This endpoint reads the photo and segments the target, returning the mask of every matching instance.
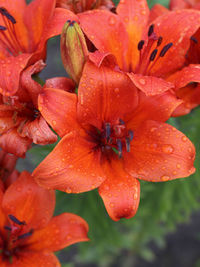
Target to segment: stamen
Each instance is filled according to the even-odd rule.
[[[105,126],[105,132],[107,143],[109,140],[111,132],[111,128],[110,123],[106,123]]]
[[[142,50],[143,47],[145,42],[146,41],[142,40],[138,43],[138,49],[139,51]]]
[[[0,30],[1,30],[5,31],[7,28],[1,25],[0,26]]]
[[[164,56],[169,49],[170,49],[173,44],[174,43],[169,43],[163,47],[161,51],[159,56],[161,57],[165,57]]]
[[[150,57],[150,59],[148,60],[153,61],[154,60],[157,54],[158,50],[156,49],[154,49],[151,54]]]
[[[129,138],[131,142],[133,139],[133,137],[134,135],[132,130],[129,130],[128,132],[129,134]]]
[[[119,119],[119,121],[121,125],[125,125],[125,122],[121,119]]]
[[[0,8],[0,13],[5,16],[6,16],[8,20],[10,20],[14,25],[16,22],[16,21],[12,15],[10,14],[9,13],[5,8]]]
[[[34,229],[31,229],[30,231],[21,235],[17,237],[17,240],[23,239],[32,235],[34,231]]]
[[[11,227],[7,226],[4,226],[4,229],[10,231],[12,230]]]
[[[163,37],[161,35],[158,39],[157,43],[157,47],[160,46],[163,40]]]
[[[148,37],[150,37],[154,31],[154,25],[152,25],[154,24],[150,25],[148,32]]]
[[[120,139],[118,139],[116,140],[117,144],[119,157],[123,156],[122,155],[122,143]]]
[[[9,219],[15,223],[15,224],[22,225],[26,225],[25,221],[19,221],[16,217],[12,215],[8,215]]]
[[[126,148],[127,152],[130,152],[130,140],[127,136],[125,140],[126,140]]]
[[[196,43],[197,45],[198,41],[194,36],[191,36],[190,40],[191,40],[195,43]]]

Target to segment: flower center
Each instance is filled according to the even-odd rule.
[[[135,72],[141,74],[146,75],[144,74],[148,75],[153,67],[157,63],[160,58],[164,57],[168,50],[172,47],[173,43],[170,42],[161,48],[160,52],[158,52],[158,51],[161,46],[163,41],[163,37],[161,36],[158,37],[154,31],[154,24],[149,27],[148,35],[148,39],[146,43],[144,42],[146,41],[142,40],[138,43],[138,50],[140,54],[140,57],[138,65]]]
[[[17,254],[20,250],[20,242],[26,238],[30,237],[33,233],[33,229],[32,229],[29,231],[24,233],[23,231],[23,227],[27,224],[23,221],[18,220],[15,216],[11,215],[8,215],[8,216],[10,223],[9,225],[5,225],[4,227],[5,231],[6,229],[7,235],[6,234],[2,236],[2,241],[3,241],[0,245],[0,254],[2,254],[3,261],[4,260],[6,260],[10,262],[12,261],[12,256]]]
[[[24,49],[20,43],[17,36],[15,27],[16,21],[14,17],[3,7],[0,7],[0,14],[3,20],[5,26],[0,25],[0,45],[9,52],[10,55],[15,56],[19,55]]]
[[[130,143],[133,139],[133,131],[127,129],[123,120],[119,119],[118,123],[116,124],[111,125],[111,123],[107,122],[104,123],[104,126],[101,132],[100,142],[101,146],[102,152],[106,152],[108,150],[112,149],[116,152],[118,153],[119,157],[122,157],[122,151],[124,147],[128,153],[129,151],[130,153]]]

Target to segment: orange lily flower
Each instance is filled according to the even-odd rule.
[[[195,149],[192,143],[180,132],[171,126],[164,123],[171,115],[180,102],[172,93],[168,92],[148,97],[137,89],[127,75],[123,73],[109,68],[106,59],[99,68],[90,62],[86,63],[79,86],[78,95],[57,89],[46,88],[39,98],[39,109],[47,121],[62,138],[58,145],[34,171],[33,175],[39,185],[64,191],[68,193],[76,193],[88,191],[99,187],[99,191],[110,217],[116,221],[123,217],[130,218],[135,215],[139,204],[140,194],[140,188],[139,179],[156,182],[165,181],[188,176],[195,171],[193,164],[195,153]]]
[[[64,24],[66,20],[66,9],[55,8],[56,0],[33,0],[28,6],[24,0],[0,0],[0,73],[1,77],[0,82],[0,92],[4,95],[8,96],[13,95],[19,90],[21,75],[24,69],[37,61],[41,59],[45,60],[46,52],[46,43],[48,39],[61,33]]]
[[[53,253],[54,252],[74,243],[88,240],[87,234],[88,230],[88,225],[83,219],[76,215],[68,213],[61,214],[52,218],[55,205],[55,193],[51,190],[47,190],[38,186],[34,181],[29,173],[24,171],[19,177],[4,193],[0,190],[0,231],[0,247],[1,251],[0,256],[0,266],[4,267],[9,266],[13,267],[38,266],[61,266],[57,258]]]
[[[147,94],[150,94],[146,87],[155,93],[159,90],[164,91],[170,89],[178,90],[176,83],[170,76],[180,70],[185,66],[185,57],[190,45],[190,37],[196,32],[200,25],[200,13],[196,10],[185,10],[169,12],[165,12],[149,24],[150,19],[151,21],[150,11],[145,0],[138,1],[134,0],[121,0],[118,5],[116,10],[117,14],[103,10],[97,10],[85,12],[73,17],[70,13],[68,18],[79,21],[84,32],[97,49],[101,52],[105,53],[109,53],[115,56],[118,65],[121,70],[127,73],[137,87]],[[200,75],[200,69],[197,76],[197,69],[189,68],[187,78],[189,83],[197,80]]]
[[[14,96],[1,96],[0,101],[0,147],[5,151],[13,154],[19,157],[25,157],[25,153],[30,147],[32,143],[44,145],[56,142],[57,137],[51,130],[49,126],[38,110],[38,105],[37,103],[38,95],[42,90],[42,86],[36,82],[32,79],[32,75],[39,72],[44,67],[44,63],[41,60],[30,66],[25,70],[24,70],[22,76],[21,87]]]
[[[56,6],[58,7],[65,8],[75,13],[75,14],[84,12],[84,11],[96,9],[106,9],[110,10],[114,8],[115,7],[114,3],[110,0],[57,0],[56,2]]]

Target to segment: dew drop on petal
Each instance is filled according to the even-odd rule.
[[[182,139],[183,142],[186,142],[187,141],[187,137],[185,136],[183,136]]]
[[[145,79],[139,79],[140,84],[145,85],[146,83]]]
[[[163,145],[162,147],[162,151],[167,154],[169,154],[173,153],[174,149],[171,145]]]
[[[116,20],[112,15],[109,19],[109,25],[111,25],[111,26],[115,24]]]
[[[165,175],[161,177],[161,180],[164,181],[168,181],[170,178],[171,177]]]
[[[70,193],[68,194],[72,193],[72,192],[71,188],[67,188],[66,191],[66,193]]]
[[[180,166],[182,165],[178,164],[175,166],[179,169],[182,167]]]
[[[53,126],[57,125],[56,124],[56,121],[54,119],[52,122]]]

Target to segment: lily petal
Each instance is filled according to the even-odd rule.
[[[55,195],[54,191],[45,189],[37,185],[31,176],[28,172],[24,171],[13,184],[11,184],[9,188],[5,192],[2,205],[4,210],[7,215],[11,214],[15,216],[19,221],[25,221],[29,228],[38,229],[43,227],[47,225],[53,214],[54,209],[55,205]]]
[[[57,89],[51,89],[45,88],[47,89],[44,89],[42,94],[39,95],[38,102],[39,109],[41,113],[45,119],[59,135],[59,136],[63,137],[66,134],[75,129],[79,129],[80,127],[78,123],[77,122],[76,113],[77,99],[77,95],[75,94],[69,93],[65,91]]]
[[[36,118],[32,121],[27,121],[20,132],[20,136],[24,137],[28,137],[29,139],[33,140],[33,143],[42,145],[51,144],[57,141],[57,137],[50,128],[49,126],[42,116]]]
[[[149,22],[149,23],[153,23],[151,22],[153,21],[158,17],[162,15],[167,12],[169,12],[169,10],[163,6],[159,4],[155,4],[151,9],[150,11]]]
[[[164,123],[153,121],[145,121],[134,133],[134,138],[131,144],[131,152],[124,154],[124,159],[125,169],[133,176],[143,180],[157,182],[166,181],[182,177],[186,177],[189,176],[195,172],[195,169],[193,165],[195,156],[195,150],[194,146],[188,138],[183,134],[177,130],[173,127]]]
[[[100,68],[97,68],[93,63],[87,62],[84,68],[83,74],[79,84],[78,95],[78,107],[77,105],[78,119],[82,122],[89,123],[95,126],[100,129],[103,121],[113,121],[123,117],[127,114],[134,110],[138,103],[138,93],[137,89],[130,80],[127,75],[121,72],[115,71],[106,66],[102,64]],[[121,107],[119,110],[119,106]]]
[[[120,17],[108,11],[102,10],[95,10],[93,11],[85,12],[78,15],[80,22],[80,24],[84,32],[90,40],[95,46],[98,49],[102,52],[108,52],[114,55],[120,68],[125,69],[129,69],[125,60],[128,46],[128,35],[126,31],[125,26]]]
[[[63,137],[52,152],[46,157],[34,171],[33,174],[35,179],[39,185],[49,188],[56,189],[70,193],[78,193],[88,191],[96,188],[104,181],[105,177],[102,170],[101,166],[100,161],[101,152],[95,149],[96,144],[90,141],[91,140],[87,141],[87,136],[83,137],[77,133],[71,132]]]
[[[127,127],[131,129],[136,129],[147,120],[153,120],[161,122],[164,122],[168,120],[172,115],[172,114],[177,107],[182,103],[182,100],[177,99],[176,95],[172,92],[166,92],[162,94],[149,97],[145,96],[142,92],[140,95],[139,102],[138,106],[133,113],[129,115],[129,120],[127,124]]]
[[[122,163],[117,160],[113,161],[104,168],[107,178],[102,184],[99,188],[99,193],[103,200],[108,213],[111,218],[115,221],[117,221],[122,218],[129,218],[133,217],[136,213],[138,208],[140,197],[140,185],[139,181],[128,174],[123,168]]]
[[[64,248],[65,247],[78,242],[88,241],[89,240],[87,236],[88,229],[88,225],[85,220],[78,216],[74,214],[68,213],[64,213],[60,215],[53,217],[49,223],[46,227],[35,232],[29,239],[27,245],[29,250],[38,251],[42,250],[49,251],[56,251]]]
[[[173,43],[173,45],[167,52],[163,57],[161,57],[151,69],[150,74],[153,76],[160,76],[160,77],[177,70],[184,65],[185,60],[185,56],[188,50],[190,43],[190,38],[196,31],[200,26],[200,15],[199,11],[195,10],[179,10],[177,11],[169,12],[157,18],[153,23],[155,26],[154,30],[157,36],[163,36],[163,41],[160,49],[169,43]],[[174,24],[176,26],[174,29]]]
[[[22,54],[16,57],[8,57],[2,60],[0,60],[0,78],[1,76],[0,83],[0,93],[6,96],[14,95],[17,91],[19,87],[20,77],[20,76],[22,72],[26,67],[28,63],[31,56],[30,54]]]
[[[44,251],[40,252],[24,251],[19,254],[19,257],[13,257],[13,263],[8,265],[10,265],[10,267],[28,267],[26,266],[32,267],[38,266],[58,267],[61,267],[60,263],[56,256],[52,253],[46,252]]]
[[[46,80],[46,82],[44,86],[44,88],[50,88],[61,89],[68,92],[74,93],[76,88],[75,84],[73,80],[65,77],[57,77],[53,78]]]
[[[10,130],[2,135],[0,137],[0,147],[5,151],[12,154],[17,155],[15,156],[20,157],[24,158],[25,156],[26,151],[30,148],[32,142],[33,141],[28,138],[19,136],[17,129],[13,128],[14,129]]]
[[[137,88],[138,88],[148,96],[150,96],[160,94],[172,88],[174,88],[174,85],[170,82],[165,81],[164,79],[151,76],[144,76],[140,74],[128,73],[127,74]]]
[[[137,47],[139,42],[142,38],[149,19],[149,9],[146,0],[139,0],[141,1],[133,0],[122,0],[124,1],[120,1],[117,7],[117,14],[120,16],[124,23],[129,37],[128,50],[127,59],[126,59],[131,66],[131,69],[135,69],[138,63],[139,59],[139,55]]]

